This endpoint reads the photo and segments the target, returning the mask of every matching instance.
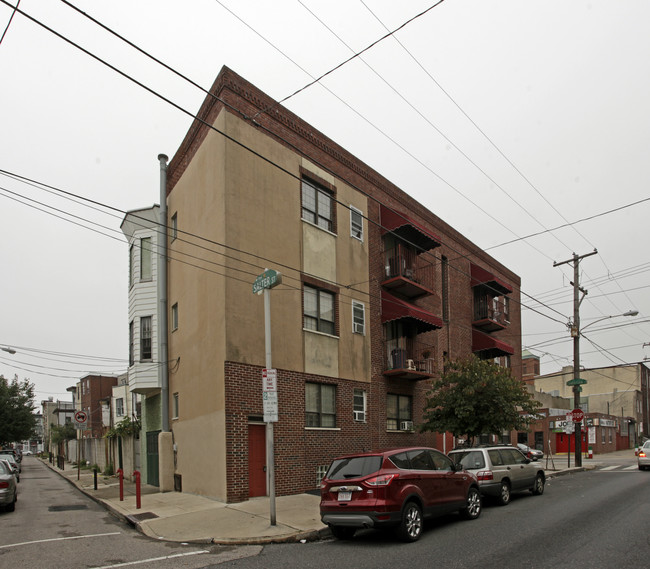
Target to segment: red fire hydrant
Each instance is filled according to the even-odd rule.
[[[138,471],[134,471],[133,476],[135,477],[136,497],[136,509],[140,509],[141,507],[141,481],[140,472]]]
[[[118,469],[117,472],[119,480],[119,491],[120,501],[124,501],[124,484],[123,482],[124,474],[122,469]]]

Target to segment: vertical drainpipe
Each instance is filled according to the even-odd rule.
[[[169,432],[169,395],[168,358],[168,322],[167,299],[167,209],[166,199],[167,195],[167,165],[168,157],[164,154],[159,154],[158,159],[160,163],[160,201],[158,243],[158,271],[157,288],[159,304],[158,317],[158,332],[159,378],[161,387],[162,409],[162,432]]]

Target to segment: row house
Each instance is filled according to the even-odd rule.
[[[251,288],[256,277],[269,268],[282,273],[282,283],[271,291],[270,327],[273,368],[277,370],[278,420],[274,425],[275,489],[278,496],[315,489],[332,457],[344,453],[405,445],[429,445],[448,451],[453,443],[449,434],[419,433],[427,391],[447,360],[475,355],[512,368],[514,375],[521,376],[520,278],[381,175],[228,68],[223,68],[180,146],[166,168],[167,264],[161,265],[154,245],[159,229],[157,206],[127,213],[122,228],[130,243],[129,287],[130,389],[142,395],[143,447],[148,482],[184,490],[233,503],[269,493],[262,382],[265,363],[264,302]],[[162,315],[168,321],[167,362],[159,362],[156,341]],[[165,308],[155,302],[156,279],[166,267]],[[169,363],[168,378],[154,375],[162,363]]]

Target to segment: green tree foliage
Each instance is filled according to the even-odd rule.
[[[74,426],[70,421],[62,425],[51,424],[51,441],[55,446],[66,441],[75,439],[77,437],[76,430]]]
[[[491,362],[472,356],[468,358],[447,363],[441,377],[434,382],[425,404],[424,422],[419,428],[424,431],[451,432],[456,437],[468,436],[470,443],[480,434],[500,434],[504,431],[515,430],[526,430],[529,424],[535,420],[534,415],[541,403],[533,400],[524,383],[512,376],[509,369],[498,366]]]
[[[34,386],[27,379],[20,381],[16,375],[11,381],[0,375],[0,446],[32,438],[36,423],[36,418],[33,412],[35,408],[34,400]]]

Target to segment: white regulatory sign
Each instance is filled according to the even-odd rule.
[[[263,392],[273,392],[277,391],[277,369],[263,369],[262,375],[263,381]]]
[[[277,391],[264,391],[263,394],[263,402],[264,422],[268,423],[273,422],[278,422],[278,396]]]

